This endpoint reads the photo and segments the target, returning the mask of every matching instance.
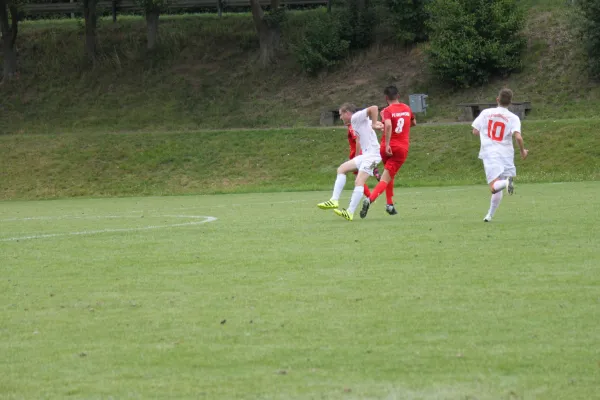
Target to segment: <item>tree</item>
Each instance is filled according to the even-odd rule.
[[[426,8],[427,4],[432,0],[384,0],[390,12],[390,18],[393,20],[394,28],[396,32],[396,39],[403,44],[409,44],[423,42],[428,39],[428,34],[426,24],[429,18],[429,14]]]
[[[96,34],[97,20],[96,7],[98,0],[83,0],[83,11],[85,23],[85,52],[90,62],[95,63],[96,59]]]
[[[152,50],[155,48],[158,38],[159,19],[160,13],[164,11],[168,6],[170,0],[136,0],[137,3],[144,9],[147,26],[147,49]]]
[[[2,35],[2,47],[4,63],[3,72],[3,78],[6,82],[12,79],[17,75],[17,56],[15,46],[18,30],[18,22],[19,2],[15,0],[0,0],[0,27]]]
[[[340,10],[339,15],[340,20],[344,29],[342,39],[349,41],[351,49],[363,49],[368,47],[372,44],[374,37],[374,27],[376,26],[377,20],[373,5],[368,0],[344,0],[342,4],[345,6]]]
[[[281,26],[285,17],[284,9],[280,7],[280,0],[271,0],[271,5],[269,13],[265,14],[258,0],[250,0],[250,4],[254,23],[259,37],[260,49],[260,64],[264,67],[274,62],[275,54],[279,47],[281,35]]]
[[[427,24],[430,30],[429,62],[433,73],[441,79],[458,87],[466,87],[487,82],[492,75],[505,76],[520,68],[522,64],[520,55],[525,46],[525,38],[520,34],[524,25],[525,15],[523,9],[519,7],[516,0],[433,0],[427,8],[431,16]]]
[[[591,75],[596,78],[600,78],[600,0],[579,0],[578,5],[581,12],[582,22],[582,31],[586,49],[589,57],[589,66]]]

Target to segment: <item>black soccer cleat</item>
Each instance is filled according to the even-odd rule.
[[[365,218],[367,215],[371,203],[369,198],[367,198],[363,200],[363,203],[362,208],[360,212],[360,216],[361,218]]]
[[[393,204],[390,204],[386,205],[386,212],[390,215],[397,215],[398,213],[395,208]]]
[[[508,182],[507,191],[509,195],[513,195],[514,193],[514,188],[513,177],[509,177],[508,180]]]

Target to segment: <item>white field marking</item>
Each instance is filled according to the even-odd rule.
[[[207,216],[177,215],[163,215],[155,217],[185,218],[196,219],[203,219],[200,221],[196,221],[184,223],[163,225],[156,225],[134,228],[120,228],[73,232],[49,234],[45,234],[5,238],[0,239],[0,242],[5,242],[37,239],[70,236],[91,235],[103,233],[128,232],[140,231],[178,227],[198,225],[216,221],[217,217]]]
[[[242,206],[264,205],[273,204],[277,204],[300,203],[305,202],[308,200],[287,200],[289,201],[266,202],[244,203],[237,203],[225,204],[209,206],[204,206],[184,207],[173,209],[174,210],[188,210],[205,209],[220,208]],[[151,211],[165,211],[163,210],[148,210]],[[144,211],[135,211],[138,212],[146,212]]]
[[[144,213],[160,211],[172,211],[195,210],[199,209],[222,208],[234,206],[248,206],[257,205],[274,204],[297,203],[305,202],[307,200],[287,200],[289,201],[269,202],[245,203],[221,204],[223,205],[205,206],[183,207],[169,209],[165,208],[161,209],[136,210],[130,211],[123,211],[124,214]],[[20,218],[14,217],[10,218],[0,219],[0,222],[32,221],[43,220],[81,219],[108,219],[112,218],[116,219],[123,218],[139,218],[139,216],[125,215],[90,216],[74,215],[63,215],[59,216],[24,217]]]
[[[34,217],[12,218],[0,219],[0,222],[28,221],[47,220],[75,219],[114,219],[133,218],[137,219],[141,217],[137,216],[117,215],[95,216],[67,215],[62,215],[60,216],[46,216]]]

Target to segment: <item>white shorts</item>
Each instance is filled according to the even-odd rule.
[[[493,157],[487,157],[483,159],[484,168],[488,185],[497,178],[501,178],[516,177],[516,168],[514,164],[514,159],[509,157],[500,157],[497,156]]]
[[[380,154],[362,154],[352,159],[355,163],[358,171],[363,171],[367,173],[371,176],[373,176],[373,171],[382,160]]]

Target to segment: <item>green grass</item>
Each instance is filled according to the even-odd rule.
[[[448,188],[397,189],[395,198],[401,215],[390,218],[377,202],[366,219],[349,223],[314,206],[330,196],[330,192],[5,202],[0,209],[0,263],[3,269],[0,284],[0,399],[62,398],[287,399],[592,399],[598,397],[600,322],[597,236],[600,183],[520,184],[514,197],[505,197],[492,224],[481,222],[489,203],[486,185]],[[217,221],[198,225],[131,231],[122,230],[199,221],[185,216],[214,216]],[[15,239],[43,234],[56,236],[33,239]],[[121,229],[88,235],[74,233]]]
[[[310,128],[277,130],[161,132],[137,133],[98,133],[47,135],[0,135],[0,199],[25,199],[69,197],[198,194],[329,189],[337,167],[347,158],[348,148],[345,128]],[[550,121],[524,122],[523,130],[525,142],[531,154],[526,162],[516,159],[519,182],[546,182],[600,180],[600,143],[597,120]],[[480,138],[471,135],[469,125],[422,125],[413,129],[409,156],[396,181],[398,186],[428,186],[484,183],[484,176],[478,155]]]
[[[266,71],[257,67],[258,40],[249,14],[227,14],[220,18],[210,14],[161,17],[160,31],[161,47],[153,54],[145,53],[145,23],[141,17],[122,16],[115,25],[108,19],[101,19],[98,30],[99,62],[93,70],[84,65],[81,19],[23,22],[18,41],[21,77],[18,82],[0,87],[0,133],[61,133],[65,131],[100,130],[190,130],[202,128],[302,127],[319,125],[320,109],[331,109],[346,101],[362,104],[383,102],[382,87],[395,83],[404,95],[424,92],[428,94],[430,107],[424,119],[440,122],[456,121],[462,111],[455,104],[476,101],[493,101],[500,87],[507,85],[515,91],[517,101],[530,100],[534,106],[530,119],[558,119],[591,118],[600,106],[600,86],[588,78],[584,50],[571,15],[573,10],[563,0],[523,2],[529,11],[525,33],[528,39],[524,70],[504,79],[496,79],[484,86],[455,92],[433,80],[427,73],[424,44],[409,52],[378,38],[380,42],[366,51],[356,53],[334,70],[312,77],[305,76],[295,61],[289,45],[302,35],[307,19],[316,18],[325,11],[321,9],[291,13],[284,29],[283,46],[278,63]],[[385,25],[376,29],[385,31]]]

